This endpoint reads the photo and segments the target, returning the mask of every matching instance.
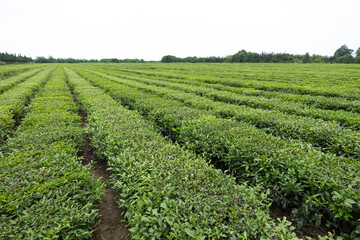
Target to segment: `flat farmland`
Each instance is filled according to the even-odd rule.
[[[51,64],[0,66],[0,239],[130,239],[307,239],[333,239],[341,236],[345,239],[359,239],[360,233],[360,66],[355,64],[237,64],[133,63],[97,64]],[[101,206],[109,195],[110,188],[118,211],[111,211],[127,226],[115,233],[120,223],[106,220],[107,213],[101,212]],[[108,177],[94,174],[99,163]]]

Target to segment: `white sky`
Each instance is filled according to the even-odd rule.
[[[77,58],[142,58],[146,60],[160,60],[163,55],[175,55],[179,57],[194,56],[202,57],[211,56],[224,56],[235,53],[242,49],[255,52],[283,52],[303,54],[307,52],[324,55],[333,55],[336,49],[345,43],[350,48],[356,50],[360,45],[360,0],[195,0],[54,0],[0,0],[0,52],[19,53],[32,57],[40,56],[60,58],[70,57]]]

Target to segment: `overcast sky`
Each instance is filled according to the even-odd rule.
[[[60,58],[72,57],[77,58],[141,58],[147,60],[160,60],[163,55],[175,55],[179,57],[194,56],[202,57],[211,56],[226,56],[242,49],[255,52],[285,52],[297,54],[303,54],[307,52],[311,54],[332,55],[337,48],[344,44],[355,51],[360,45],[360,0],[221,0],[215,1],[207,0],[77,0],[0,0],[0,52],[19,53],[32,57],[40,56]]]

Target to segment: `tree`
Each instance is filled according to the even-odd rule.
[[[163,56],[163,59],[162,57],[161,62],[165,63],[176,62],[180,62],[184,61],[180,58],[176,57],[172,55],[165,55],[167,56]]]
[[[303,56],[302,61],[302,63],[310,63],[311,61],[310,55],[308,52]]]
[[[47,63],[47,59],[45,57],[41,56],[39,58],[38,56],[35,60],[36,63]]]
[[[196,56],[192,57],[187,57],[183,59],[183,62],[188,63],[196,63],[198,59],[197,58]]]
[[[231,63],[232,61],[232,55],[228,55],[227,57],[226,55],[225,62],[227,63]]]
[[[356,53],[356,57],[360,57],[360,47],[359,47],[356,52],[355,55]]]
[[[0,53],[0,61],[6,63],[6,64],[17,63],[25,63],[32,62],[32,59],[28,57],[24,56],[23,57],[20,53],[18,56],[15,54],[10,54],[6,52],[4,53]]]
[[[325,57],[320,55],[316,55],[314,53],[311,57],[311,62],[316,63],[324,63],[325,61]]]
[[[242,50],[238,52],[238,53],[234,55],[234,60],[232,61],[237,62],[248,62],[248,52],[247,54],[246,50],[242,49]]]
[[[56,61],[56,59],[54,57],[50,55],[47,60],[48,63],[55,63]]]
[[[334,56],[335,62],[337,58],[345,56],[347,54],[351,55],[352,54],[354,50],[348,48],[347,45],[344,45],[342,46],[338,49],[335,51],[333,58]]]
[[[356,64],[357,63],[360,63],[360,47],[359,47],[356,52],[356,56],[354,60]]]
[[[337,58],[334,60],[338,63],[354,63],[354,57],[350,54],[348,53],[343,56]]]

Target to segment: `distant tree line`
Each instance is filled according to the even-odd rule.
[[[129,63],[146,62],[142,59],[119,59],[115,58],[101,59],[100,60],[96,59],[89,59],[91,60],[85,59],[63,58],[54,58],[51,56],[47,58],[43,57],[37,57],[35,60],[36,63],[95,63],[99,62],[102,63]]]
[[[335,51],[333,56],[310,55],[309,53],[302,55],[297,55],[286,53],[269,53],[261,52],[263,53],[247,52],[246,50],[242,50],[232,55],[225,57],[203,57],[199,58],[195,56],[193,57],[180,58],[172,55],[167,55],[162,58],[160,62],[167,63],[175,62],[196,63],[201,63],[205,62],[212,63],[275,63],[360,63],[360,47],[355,53],[355,58],[353,55],[354,50],[350,49],[345,45],[344,45]]]
[[[111,58],[109,59],[103,59],[99,60],[99,62],[106,63],[136,63],[145,62],[144,59],[123,59]]]
[[[0,65],[3,64],[23,63],[26,63],[33,62],[32,58],[27,57],[20,54],[18,55],[14,54],[10,54],[6,52],[4,53],[0,53]]]
[[[263,53],[247,52],[246,50],[242,50],[232,55],[224,57],[218,57],[214,56],[208,57],[195,57],[197,56],[181,58],[171,55],[162,56],[161,62],[168,63],[176,62],[195,63],[360,63],[360,48],[355,52],[347,47],[347,45],[344,45],[335,51],[333,56],[310,55],[309,53],[302,55],[297,55],[286,53],[269,53],[261,52]],[[38,57],[34,60],[29,57],[14,54],[4,53],[0,53],[0,64],[25,63],[35,62],[36,63],[111,63],[141,63],[146,62],[142,59],[119,59],[115,58],[93,59],[57,58],[50,56],[48,58],[42,57]]]

